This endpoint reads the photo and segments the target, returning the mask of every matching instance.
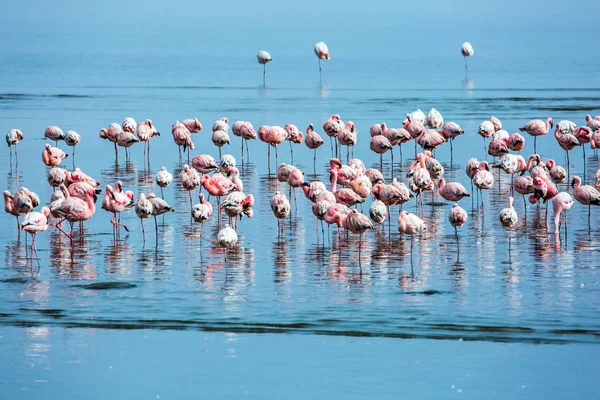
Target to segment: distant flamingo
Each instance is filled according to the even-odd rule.
[[[574,176],[572,182],[572,186],[574,189],[573,195],[578,202],[584,205],[588,205],[588,227],[590,227],[591,221],[591,205],[600,206],[600,192],[595,188],[591,186],[587,185],[581,185],[581,180],[579,176]]]
[[[330,60],[330,55],[329,50],[327,46],[324,42],[320,41],[322,42],[317,42],[314,46],[314,51],[318,59],[319,63],[320,82],[322,80],[321,58],[322,59]]]
[[[530,121],[518,130],[526,132],[530,135],[534,137],[534,153],[537,153],[536,144],[537,136],[545,135],[548,133],[549,129],[553,127],[553,122],[552,118],[548,118],[545,122],[538,119]]]
[[[468,72],[467,61],[467,57],[470,57],[474,55],[474,51],[472,45],[468,42],[464,42],[461,47],[461,52],[464,58],[465,64],[466,79],[468,82]]]
[[[272,61],[272,59],[270,55],[267,51],[263,50],[259,50],[257,54],[257,59],[258,63],[263,65],[263,87],[266,87],[266,64],[271,61]]]
[[[48,207],[42,207],[41,212],[30,212],[25,215],[21,229],[32,235],[32,242],[31,246],[32,256],[30,268],[32,275],[33,273],[33,261],[34,255],[37,259],[37,252],[35,246],[35,241],[37,233],[47,230],[48,226],[48,219],[50,215],[50,211]],[[39,258],[38,260],[38,267],[39,265]]]
[[[264,132],[263,140],[271,146],[275,148],[276,156],[276,164],[278,164],[278,152],[277,150],[279,145],[285,141],[287,137],[287,133],[284,129],[279,126],[272,126]],[[269,148],[269,161],[270,159],[270,146]]]
[[[48,126],[45,131],[44,136],[49,139],[53,141],[55,141],[55,146],[58,147],[58,141],[63,140],[64,140],[65,136],[65,135],[61,128],[60,128],[56,126]]]
[[[449,213],[448,219],[452,226],[454,227],[456,239],[458,245],[458,237],[457,228],[463,226],[467,221],[468,217],[466,211],[455,202]]]
[[[143,236],[143,240],[145,243],[145,233],[143,220],[150,217],[152,214],[153,208],[152,204],[146,197],[144,193],[141,193],[137,202],[136,201],[135,210],[136,214],[140,219],[142,228]]]
[[[12,129],[7,133],[6,138],[6,142],[9,148],[10,156],[10,163],[12,167],[12,147],[14,146],[15,150],[16,162],[18,165],[18,160],[17,145],[22,139],[23,141],[23,133],[18,129]]]
[[[51,147],[50,144],[46,144],[43,152],[42,153],[42,160],[45,165],[52,167],[60,165],[62,160],[68,157],[66,153],[60,149],[56,147]]]
[[[155,180],[156,184],[161,188],[161,198],[164,199],[163,187],[164,188],[165,188],[170,185],[171,181],[172,181],[173,177],[171,173],[167,171],[166,167],[163,166],[159,172],[157,174]]]

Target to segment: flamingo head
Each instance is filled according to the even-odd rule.
[[[228,118],[224,117],[220,119],[222,120],[220,121],[222,121],[226,123],[230,122],[229,121]]]
[[[334,158],[330,160],[330,167],[333,169],[342,167],[340,166],[342,165],[340,160],[336,158]]]

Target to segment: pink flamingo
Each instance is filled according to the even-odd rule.
[[[391,142],[383,135],[379,135],[371,137],[370,142],[370,149],[374,152],[380,155],[380,169],[383,169],[383,154],[388,151],[393,149]]]
[[[112,123],[107,130],[105,127],[101,129],[99,134],[100,138],[106,139],[114,144],[115,154],[115,158],[118,160],[117,138],[119,134],[122,130],[121,126],[117,123]]]
[[[292,143],[294,143],[298,144],[302,143],[303,136],[302,132],[300,132],[296,126],[292,124],[287,124],[283,127],[287,134],[286,140],[290,143],[291,160],[293,164],[293,154]]]
[[[464,130],[455,122],[446,122],[438,132],[444,136],[448,140],[450,140],[451,156],[451,161],[453,156],[453,152],[452,147],[453,141],[458,135],[464,134]]]
[[[534,193],[533,184],[533,178],[529,176],[520,176],[515,179],[514,186],[514,190],[523,196],[524,207],[526,211],[526,204],[525,195]]]
[[[183,169],[180,173],[180,181],[183,188],[188,191],[190,200],[190,207],[193,207],[192,196],[192,192],[200,186],[200,176],[196,170],[188,166],[190,165],[185,164]]]
[[[481,199],[481,204],[482,208],[484,207],[483,196],[481,191],[490,189],[493,186],[494,180],[493,174],[489,170],[489,165],[486,160],[479,164],[479,168],[478,172],[474,175],[473,180],[474,185],[478,188],[480,193]]]
[[[330,144],[332,156],[333,158],[333,138],[338,136],[341,131],[345,128],[345,125],[338,114],[333,115],[324,123],[323,128],[324,132],[330,137]],[[336,148],[335,153],[336,159],[338,156],[337,140],[336,142]]]
[[[219,231],[217,235],[217,241],[220,247],[225,249],[229,249],[234,248],[238,241],[238,236],[234,229],[233,229],[227,224],[224,228]],[[226,252],[225,255],[225,263],[226,261]]]
[[[582,127],[578,127],[573,131],[573,135],[575,136],[582,147],[584,162],[584,167],[585,165],[586,160],[585,151],[585,145],[586,143],[590,143],[592,138],[592,132],[588,126],[580,126]]]
[[[350,182],[350,186],[353,191],[363,199],[367,199],[372,193],[372,184],[369,178],[365,175],[361,175],[356,177],[353,181]]]
[[[382,131],[382,135],[388,139],[391,143],[392,147],[397,145],[400,149],[400,161],[402,164],[402,149],[401,144],[411,141],[412,137],[406,129],[402,128],[397,129],[393,128],[387,128],[386,124],[382,122],[381,127]],[[392,167],[395,161],[394,160],[393,147],[391,150],[392,162]],[[393,172],[393,167],[391,171]]]
[[[32,235],[32,245],[31,243],[32,256],[30,270],[33,275],[33,262],[34,254],[37,259],[37,252],[35,246],[35,241],[37,233],[47,230],[48,226],[48,219],[50,215],[50,211],[48,207],[42,207],[41,212],[30,212],[25,215],[22,226],[22,230]],[[39,262],[39,257],[38,260],[38,267],[40,267]]]
[[[597,117],[593,118],[589,115],[586,115],[585,119],[587,124],[587,127],[589,127],[591,131],[595,131],[600,129],[600,119]]]
[[[444,178],[440,178],[438,181],[438,187],[439,193],[443,198],[447,200],[456,202],[460,200],[465,197],[469,197],[470,196],[469,192],[465,189],[463,185],[457,182],[446,182]]]
[[[10,192],[5,190],[3,193],[4,193],[5,209],[6,212],[16,217],[17,222],[18,240],[20,240],[20,233],[21,227],[20,223],[19,218],[23,213],[19,212],[15,206],[14,203],[13,196]]]
[[[55,146],[58,147],[58,141],[63,140],[64,140],[65,136],[64,131],[63,133],[62,129],[57,126],[48,126],[45,130],[44,136],[49,139],[53,141],[55,141]]]
[[[272,59],[270,55],[267,51],[263,50],[259,50],[257,54],[257,59],[258,63],[263,65],[263,87],[266,87],[266,64],[271,61],[272,61]]]
[[[500,120],[496,117],[495,116],[491,116],[489,120],[494,126],[494,128],[496,132],[502,130],[502,124]]]
[[[518,217],[516,212],[514,208],[514,198],[509,196],[509,207],[502,209],[499,215],[499,218],[502,225],[511,229],[512,230],[518,221]]]
[[[563,182],[566,178],[567,174],[565,170],[562,166],[558,166],[553,159],[550,159],[546,161],[546,165],[549,170],[548,174],[554,183],[558,184]]]
[[[86,193],[90,189],[94,190],[98,195],[101,191],[87,182],[74,182],[68,186],[68,191],[70,196],[77,197],[82,198],[80,199],[85,199]]]
[[[163,188],[165,188],[170,185],[171,182],[173,178],[173,175],[169,172],[167,171],[166,167],[163,166],[156,176],[155,180],[157,184],[161,189],[161,198],[165,199],[164,198]]]
[[[545,122],[538,119],[530,121],[518,130],[526,132],[530,135],[534,137],[534,153],[537,153],[536,148],[536,144],[537,136],[545,135],[548,133],[549,129],[553,127],[553,122],[552,118],[548,118]]]
[[[139,142],[140,141],[133,133],[122,130],[121,130],[117,136],[117,145],[125,148],[126,158],[127,161],[129,158],[129,151],[128,149],[134,144]]]
[[[137,130],[137,125],[136,120],[130,117],[126,117],[123,121],[122,125],[122,129],[126,132],[128,132],[132,134],[135,134]]]
[[[334,193],[337,202],[350,206],[355,205],[360,203],[364,203],[365,200],[351,189],[337,189],[337,186],[340,168],[340,164],[336,162],[331,164],[330,176],[331,186],[330,192]]]
[[[457,228],[463,226],[467,221],[468,217],[466,211],[455,202],[449,213],[448,219],[452,226],[454,227],[456,240],[458,246],[458,237]]]
[[[318,59],[319,65],[320,81],[322,81],[321,59],[324,59],[329,60],[331,56],[329,50],[327,46],[324,42],[320,41],[321,42],[317,42],[314,46],[314,52]]]
[[[215,159],[211,155],[205,154],[195,155],[192,161],[192,167],[200,173],[205,174],[216,171],[220,168],[219,167]]]
[[[419,145],[425,150],[434,150],[438,146],[446,142],[448,140],[437,131],[433,129],[429,129],[421,132],[420,136],[416,140]]]
[[[65,182],[67,178],[68,171],[62,168],[56,167],[52,167],[48,173],[47,178],[49,185],[54,188],[60,187],[61,184],[65,183]]]
[[[425,129],[423,123],[423,122],[413,119],[413,116],[410,114],[406,114],[406,121],[403,126],[404,129],[408,131],[413,139],[418,138]],[[415,139],[415,157],[417,153],[417,143]],[[423,114],[423,120],[425,119]],[[421,110],[416,110],[419,111]]]
[[[570,194],[566,192],[560,192],[552,199],[554,214],[555,235],[559,233],[560,223],[560,215],[564,210],[565,214],[565,232],[567,227],[567,222],[566,213],[572,206],[574,202]]]
[[[68,157],[68,154],[56,147],[52,147],[47,143],[43,152],[42,153],[42,160],[45,165],[52,167],[60,165],[62,160]]]
[[[148,218],[152,215],[153,207],[152,203],[147,199],[144,193],[141,193],[137,202],[136,201],[135,210],[136,214],[140,219],[142,228],[143,236],[143,240],[145,243],[145,233],[143,220]]]
[[[426,124],[430,129],[437,129],[442,127],[444,122],[443,123],[443,118],[440,112],[434,108],[432,108],[427,115]]]
[[[56,225],[57,229],[64,234],[70,239],[70,244],[73,249],[74,243],[73,224],[76,222],[84,222],[91,218],[95,213],[95,202],[97,198],[95,190],[91,187],[86,193],[85,199],[82,199],[75,197],[66,196],[64,201],[55,209],[55,212],[59,217],[68,221],[71,229],[69,234],[63,231],[59,224]],[[63,193],[68,193],[64,185],[60,187]]]
[[[254,212],[250,211],[254,204],[255,200],[252,194],[247,195],[241,191],[234,191],[228,195],[221,206],[221,210],[225,211],[229,218],[229,224],[232,225],[235,230],[237,230],[237,216],[241,218],[242,214],[246,215],[251,218]]]
[[[592,186],[586,185],[581,185],[581,180],[579,176],[574,176],[572,182],[572,186],[574,189],[573,195],[578,202],[584,205],[588,205],[588,227],[590,226],[591,220],[591,205],[600,205],[600,192]]]
[[[309,184],[303,184],[301,187],[307,199],[314,203],[316,202],[320,194],[327,191],[326,187],[324,183],[320,181],[314,181]]]
[[[271,146],[275,148],[276,156],[276,164],[278,164],[278,145],[282,144],[287,138],[287,133],[284,129],[279,126],[271,126],[264,134],[264,141]],[[270,159],[270,146],[269,148],[269,161]],[[270,170],[270,164],[269,166],[269,172]]]
[[[214,174],[212,177],[207,175],[203,175],[200,182],[206,191],[211,195],[217,197],[217,201],[218,205],[217,209],[220,211],[220,202],[220,197],[224,196],[235,190],[235,187],[232,181],[225,176],[221,174]],[[220,225],[220,213],[219,211],[218,216],[218,220]]]
[[[378,224],[378,233],[382,223],[383,225],[387,216],[387,207],[382,201],[375,199],[372,203],[369,209],[369,215],[372,221]]]
[[[151,120],[147,119],[139,124],[137,127],[137,133],[138,139],[144,143],[144,156],[148,153],[148,161],[149,163],[150,149],[150,141],[152,137],[156,136],[160,136],[159,132],[155,130]],[[185,120],[184,123],[185,126]]]
[[[468,72],[467,61],[467,57],[470,57],[474,55],[474,50],[472,46],[469,42],[464,42],[461,47],[461,54],[463,55],[465,63],[466,81],[468,81]]]
[[[370,133],[371,137],[382,135],[385,129],[384,127],[385,123],[375,123],[377,124],[373,124],[370,128]]]
[[[495,131],[494,123],[488,120],[487,121],[483,121],[479,126],[478,130],[478,134],[483,138],[484,144],[484,150],[487,148],[486,143],[486,139],[494,135]]]
[[[490,143],[488,147],[488,154],[494,157],[502,157],[503,155],[508,153],[509,151],[506,139],[493,139]]]
[[[324,141],[320,135],[314,131],[313,124],[309,124],[306,130],[305,143],[308,148],[314,151],[314,155],[313,159],[314,169],[316,175],[316,159],[317,149],[324,144]]]
[[[341,145],[347,146],[347,162],[349,161],[350,147],[353,148],[357,141],[358,133],[355,129],[355,124],[351,121],[347,121],[344,128],[338,135],[338,143]],[[353,149],[352,154],[353,156]]]
[[[229,131],[229,127],[228,122],[229,122],[228,118],[224,117],[218,120],[217,120],[213,123],[212,130],[214,132],[218,130],[221,130],[227,132]]]
[[[14,207],[22,214],[27,213],[31,211],[40,204],[40,200],[38,195],[25,187],[22,187],[17,190],[12,198]]]
[[[12,167],[12,147],[14,146],[15,150],[16,162],[16,164],[18,164],[18,160],[17,145],[22,139],[23,141],[23,133],[18,129],[12,129],[7,133],[6,138],[6,142],[9,148],[10,156],[10,163]]]
[[[156,241],[157,246],[158,244],[158,231],[157,216],[169,212],[175,212],[175,209],[172,207],[163,199],[156,197],[154,193],[152,193],[147,196],[147,198],[152,204],[153,209],[152,210],[152,214],[154,218],[155,223]]]
[[[515,132],[515,133],[511,134],[508,139],[507,142],[508,148],[513,151],[519,152],[523,149],[525,144],[525,140],[523,136],[521,134]]]
[[[72,155],[73,159],[73,163],[74,163],[75,151],[75,147],[79,144],[81,140],[81,137],[76,131],[70,130],[65,134],[65,136],[64,140],[67,145],[73,147],[73,151]]]
[[[192,211],[192,217],[195,222],[202,224],[208,220],[212,214],[213,210],[211,203],[205,199],[203,194],[199,192],[199,203],[194,204]],[[202,234],[202,227],[201,229],[201,236]]]
[[[511,195],[513,195],[514,178],[514,174],[517,173],[522,172],[526,170],[527,165],[523,157],[519,155],[505,154],[500,158],[499,163],[491,165],[494,168],[499,168],[503,170],[507,174],[511,175]]]
[[[362,234],[370,229],[373,229],[373,225],[367,216],[361,213],[354,209],[343,219],[343,225],[344,229],[354,234],[359,234],[359,254],[361,250]]]
[[[100,186],[100,182],[99,182],[90,176],[82,172],[80,168],[75,168],[74,170],[67,173],[67,177],[66,179],[67,185],[77,182],[87,182],[92,186],[96,187]]]
[[[317,219],[317,241],[318,239],[318,226],[319,220],[321,223],[321,231],[324,238],[324,232],[323,223],[322,223],[325,217],[327,210],[333,203],[326,199],[322,199],[317,201],[313,203],[311,208],[313,213]]]
[[[283,232],[283,224],[280,225],[279,220],[286,218],[289,214],[291,210],[290,203],[285,194],[281,193],[278,190],[271,199],[270,203],[273,213],[277,219],[278,223],[278,232],[280,227]]]
[[[567,158],[568,169],[570,170],[569,150],[570,151],[577,146],[581,145],[580,144],[577,138],[573,134],[569,133],[564,133],[560,136],[559,132],[562,132],[562,128],[560,124],[557,124],[554,133],[555,138],[561,148],[565,150]]]
[[[324,221],[328,224],[328,233],[329,231],[329,226],[336,224],[338,228],[338,232],[340,243],[342,239],[341,230],[343,226],[343,222],[346,217],[351,211],[346,205],[339,203],[334,203],[326,209],[326,213],[324,217]]]
[[[378,182],[385,182],[383,175],[379,170],[374,168],[370,168],[365,171],[365,174],[370,180],[373,185],[377,183]]]
[[[546,209],[545,218],[546,226],[548,226],[548,220],[547,222],[548,212],[548,201],[555,197],[558,193],[558,190],[555,185],[551,182],[547,176],[539,176],[533,178],[534,197],[537,197],[538,200],[543,198],[543,202],[546,203]]]
[[[106,187],[105,196],[102,205],[102,209],[103,209],[114,214],[110,221],[113,226],[113,233],[116,235],[120,226],[123,226],[126,231],[129,232],[129,228],[125,225],[119,223],[116,215],[136,205],[131,198],[125,193],[115,190],[111,185],[107,185]]]
[[[182,158],[181,155],[181,147],[183,147],[184,153],[187,148],[188,154],[188,163],[189,161],[189,150],[195,148],[194,144],[191,137],[191,133],[185,125],[178,121],[176,121],[172,126],[172,134],[174,141],[179,147],[179,158],[181,163]]]
[[[230,140],[229,136],[227,132],[222,130],[217,130],[213,132],[212,136],[212,140],[213,144],[219,148],[219,157],[220,159],[222,153],[222,149],[221,148],[226,144],[230,144]]]
[[[412,259],[414,243],[414,234],[420,234],[428,230],[423,220],[417,216],[406,211],[402,211],[398,218],[398,231],[403,234],[411,235],[411,261]]]
[[[192,119],[184,119],[182,122],[190,132],[191,133],[200,133],[203,127],[199,120],[196,118]]]
[[[246,146],[246,152],[249,160],[248,140],[254,140],[257,138],[257,134],[253,126],[250,122],[244,121],[236,121],[232,126],[232,132],[237,136],[242,137],[243,141],[242,142],[242,160],[243,162],[244,150],[244,142]]]

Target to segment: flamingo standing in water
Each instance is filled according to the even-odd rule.
[[[12,168],[12,147],[14,146],[15,150],[16,162],[16,164],[18,164],[18,160],[17,145],[23,138],[23,133],[18,129],[12,129],[7,133],[6,138],[6,142],[9,148],[10,154],[10,163]]]
[[[43,152],[42,153],[42,159],[43,163],[47,166],[54,167],[60,165],[62,160],[68,157],[66,153],[57,147],[51,147],[50,144],[46,144]]]
[[[338,135],[338,143],[347,147],[347,162],[349,161],[350,147],[354,147],[357,141],[358,133],[355,129],[355,124],[351,121],[347,121],[344,128]],[[352,153],[353,155],[353,150]]]
[[[286,140],[288,141],[290,145],[291,160],[292,164],[294,161],[293,154],[292,143],[300,144],[302,142],[303,136],[303,135],[294,124],[287,124],[283,127],[287,134]]]
[[[200,186],[200,176],[196,170],[192,168],[185,164],[183,169],[180,173],[180,181],[183,188],[188,191],[190,200],[190,207],[193,207],[192,195],[192,191],[193,191]]]
[[[345,124],[341,120],[339,115],[335,114],[330,117],[323,125],[323,129],[326,134],[330,137],[330,144],[332,156],[333,158],[333,138],[338,136],[341,131],[345,128]],[[335,157],[338,158],[338,153],[337,140],[336,143]]]
[[[286,139],[288,134],[284,129],[279,126],[273,126],[265,128],[261,126],[259,129],[259,138],[265,142],[269,145],[275,148],[276,156],[276,164],[278,164],[278,145],[282,144]],[[268,152],[269,162],[269,175],[270,173],[270,146],[269,148]],[[260,136],[262,132],[262,137]]]
[[[360,254],[362,243],[362,234],[370,229],[373,229],[373,226],[371,222],[368,217],[354,209],[343,219],[342,225],[343,224],[344,229],[354,234],[359,234],[359,254]]]
[[[156,241],[157,246],[158,244],[158,231],[157,216],[169,212],[175,212],[175,209],[172,207],[163,199],[156,197],[154,193],[152,193],[147,196],[147,198],[152,204],[153,209],[152,210],[152,214],[154,218],[155,223]]]
[[[145,243],[145,233],[143,220],[150,217],[152,214],[153,208],[152,204],[146,197],[144,193],[141,193],[137,202],[136,201],[135,210],[136,214],[140,219],[142,228],[143,236],[143,240]]]
[[[75,148],[80,142],[81,141],[81,137],[76,131],[70,130],[65,134],[65,136],[64,140],[67,145],[73,147],[73,151],[72,155],[73,159],[73,165],[74,167]]]
[[[516,212],[514,208],[514,199],[511,195],[509,198],[509,206],[501,210],[499,217],[501,224],[505,227],[510,228],[511,235],[514,228],[518,221],[518,217]],[[511,236],[510,238],[510,234],[508,239],[509,245],[509,251],[510,253]]]
[[[249,160],[248,140],[253,140],[257,138],[257,134],[253,126],[250,122],[244,121],[236,121],[232,126],[232,130],[233,134],[242,138],[242,147],[241,151],[242,155],[242,164],[244,159],[244,142],[246,146],[246,153]]]
[[[203,193],[199,193],[199,203],[194,204],[192,211],[192,217],[194,221],[201,224],[201,237],[202,235],[202,227],[204,223],[209,219],[212,214],[213,210],[211,203],[205,200]]]
[[[174,141],[179,147],[179,158],[180,162],[182,161],[181,152],[181,147],[183,147],[184,153],[187,148],[188,156],[188,163],[189,161],[189,150],[195,148],[194,144],[191,137],[191,133],[185,125],[178,121],[176,121],[172,126],[172,134]]]
[[[314,46],[314,51],[318,59],[319,65],[320,81],[322,81],[321,59],[325,59],[328,60],[330,59],[330,55],[329,50],[327,46],[324,42],[320,41],[322,42],[317,42]]]
[[[464,58],[465,64],[466,79],[468,82],[468,72],[467,61],[467,57],[470,57],[474,55],[474,50],[472,46],[469,42],[464,42],[461,47],[461,52]]]
[[[451,157],[451,161],[453,158],[453,141],[458,135],[464,134],[464,130],[455,122],[446,122],[441,128],[438,132],[442,134],[446,139],[450,141]]]
[[[537,153],[536,148],[536,144],[537,136],[547,135],[549,129],[553,127],[553,122],[552,118],[548,118],[545,122],[538,119],[530,121],[518,130],[526,132],[530,135],[534,137],[534,153]]]
[[[126,225],[119,223],[120,217],[117,220],[117,215],[126,210],[134,206],[135,204],[133,200],[133,193],[129,192],[129,193],[120,191],[120,183],[118,182],[115,189],[110,185],[106,185],[105,197],[102,204],[102,209],[103,209],[114,214],[110,221],[113,226],[113,234],[117,235],[120,226],[123,226],[128,233],[129,229]]]
[[[122,130],[121,126],[117,123],[112,123],[108,129],[104,128],[101,129],[99,135],[101,139],[106,139],[114,144],[115,154],[115,159],[118,160],[117,138],[119,134]]]
[[[284,228],[282,223],[280,224],[279,220],[286,218],[289,214],[291,210],[290,203],[285,194],[281,193],[278,190],[272,198],[270,203],[272,211],[277,219],[278,223],[278,232],[280,227],[282,232]]]
[[[272,59],[270,55],[267,51],[263,50],[259,50],[257,54],[257,59],[258,63],[263,65],[263,87],[266,87],[266,64],[271,61],[272,61]]]
[[[305,143],[308,148],[314,151],[314,155],[313,159],[314,169],[316,175],[316,150],[325,143],[322,138],[319,134],[315,132],[313,124],[309,124],[306,130]]]
[[[95,205],[97,198],[95,189],[91,186],[85,193],[85,199],[77,198],[79,197],[68,196],[68,189],[62,184],[61,189],[63,193],[67,193],[64,200],[54,211],[58,216],[64,220],[66,219],[70,225],[70,233],[68,234],[60,228],[60,223],[56,225],[57,229],[70,239],[70,244],[73,249],[74,243],[73,224],[76,222],[83,222],[88,220],[94,215],[96,210]]]
[[[163,188],[166,188],[171,182],[173,178],[173,175],[169,172],[167,171],[166,167],[163,166],[156,176],[155,180],[157,184],[161,189],[161,198],[165,199],[164,198]]]
[[[560,192],[552,199],[554,214],[555,234],[559,234],[560,222],[560,215],[564,210],[565,214],[565,233],[567,228],[567,220],[566,213],[573,205],[574,201],[570,194],[566,192]]]
[[[146,156],[146,152],[148,155],[148,166],[150,163],[150,141],[152,137],[156,136],[160,136],[160,132],[156,131],[150,119],[147,119],[139,124],[137,127],[137,133],[138,139],[144,143],[144,156]],[[187,119],[183,123],[187,127],[186,123]],[[201,130],[201,124],[200,127]]]
[[[600,206],[600,193],[597,189],[592,186],[588,185],[581,185],[581,180],[579,176],[574,176],[572,182],[572,187],[574,188],[573,195],[578,202],[584,205],[588,205],[588,227],[590,227],[591,219],[591,205]]]
[[[414,235],[422,233],[428,230],[423,220],[417,216],[408,212],[409,211],[403,210],[400,214],[398,218],[398,231],[403,234],[407,234],[411,236],[411,259],[412,261],[414,242]]]
[[[35,241],[37,233],[47,230],[48,226],[48,219],[50,215],[50,209],[47,207],[42,207],[41,212],[30,212],[25,215],[22,226],[22,230],[32,235],[32,245],[31,243],[32,256],[30,268],[32,275],[33,273],[33,261],[34,255],[38,260],[38,267],[40,267],[39,258],[37,258],[37,252],[35,246]]]
[[[217,197],[217,201],[218,205],[217,209],[218,213],[218,220],[220,225],[220,211],[221,207],[220,202],[220,197],[224,196],[235,190],[235,186],[232,181],[225,176],[221,174],[214,174],[212,177],[208,175],[202,175],[200,182],[201,184],[208,193],[213,196]]]
[[[458,237],[457,228],[463,226],[467,221],[468,217],[466,211],[455,202],[449,213],[448,219],[452,226],[454,227],[457,244],[458,246]]]
[[[58,141],[63,140],[64,140],[65,136],[64,131],[63,133],[62,129],[57,126],[50,126],[46,128],[44,135],[47,138],[53,141],[55,141],[55,146],[58,147]]]

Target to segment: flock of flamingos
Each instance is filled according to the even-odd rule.
[[[493,116],[479,125],[478,134],[483,138],[486,151],[499,161],[490,163],[472,158],[466,163],[466,173],[471,180],[471,192],[458,182],[445,182],[443,165],[433,157],[435,148],[453,140],[465,133],[456,122],[445,122],[441,114],[433,107],[426,116],[420,109],[408,114],[401,128],[388,128],[385,123],[376,123],[370,127],[370,149],[381,156],[389,152],[393,163],[394,149],[408,142],[414,141],[414,160],[409,164],[406,184],[395,178],[385,181],[381,168],[367,169],[362,161],[349,155],[358,139],[358,133],[352,121],[344,123],[339,115],[333,115],[321,126],[330,141],[329,186],[320,181],[307,182],[303,171],[292,165],[280,164],[276,172],[277,181],[289,185],[289,192],[277,191],[270,200],[271,209],[282,229],[296,199],[295,189],[300,188],[312,205],[312,210],[324,236],[323,221],[329,225],[336,225],[341,239],[341,230],[360,235],[387,222],[390,230],[390,207],[400,207],[397,225],[398,232],[411,236],[411,255],[414,236],[428,229],[425,222],[417,215],[402,210],[402,205],[415,196],[421,205],[424,192],[438,193],[442,198],[453,203],[447,216],[458,240],[457,228],[467,223],[467,213],[457,202],[471,194],[476,186],[484,208],[482,191],[492,187],[495,178],[490,168],[499,168],[512,177],[508,206],[499,213],[500,224],[512,230],[519,218],[514,208],[514,191],[523,196],[523,202],[535,204],[546,203],[546,227],[548,231],[548,202],[553,204],[555,233],[559,232],[561,214],[571,208],[574,202],[570,193],[558,191],[556,184],[564,182],[570,175],[569,152],[577,147],[589,144],[593,150],[600,146],[600,117],[585,116],[586,125],[578,126],[569,120],[559,121],[554,129],[552,119],[530,121],[518,129],[534,138],[534,153],[526,159],[519,154],[526,144],[522,133],[507,133],[499,119]],[[190,159],[190,151],[195,149],[192,134],[198,133],[204,128],[198,119],[185,119],[172,125],[173,140],[178,147],[180,160],[188,158],[176,182],[189,192],[191,218],[201,224],[216,217],[220,226],[223,211],[229,222],[218,232],[217,241],[222,248],[236,246],[238,224],[242,216],[253,217],[254,196],[245,193],[235,158],[229,154],[221,154],[222,146],[231,144],[229,132],[240,138],[243,159],[245,143],[248,155],[248,140],[259,139],[267,144],[270,170],[270,151],[274,147],[277,166],[279,146],[288,141],[293,164],[293,144],[303,143],[314,152],[314,168],[316,173],[317,150],[326,142],[310,123],[303,134],[295,125],[260,126],[257,132],[249,121],[235,121],[230,128],[228,118],[221,118],[212,124],[212,140],[219,152],[218,160],[207,154],[196,155]],[[83,235],[83,223],[95,215],[97,195],[101,194],[100,183],[76,167],[71,171],[59,167],[68,154],[57,146],[60,140],[75,148],[82,138],[76,131],[63,132],[58,126],[48,126],[43,135],[56,145],[45,144],[41,159],[48,168],[48,184],[55,189],[48,205],[34,211],[41,203],[37,194],[22,186],[13,194],[4,190],[5,211],[16,217],[19,240],[21,229],[32,235],[31,268],[33,274],[36,234],[53,226],[66,236],[74,247],[73,225],[78,222]],[[158,243],[157,216],[175,211],[164,199],[163,190],[171,184],[173,177],[164,166],[154,177],[162,195],[140,193],[138,197],[119,182],[105,187],[101,208],[112,214],[113,235],[117,236],[121,228],[130,230],[119,221],[121,213],[133,208],[140,219],[145,241],[144,220],[153,216]],[[113,143],[117,160],[119,147],[123,147],[128,158],[131,145],[141,142],[149,164],[151,139],[160,134],[149,119],[138,124],[133,118],[125,118],[122,124],[114,123],[100,130],[99,137]],[[596,175],[595,186],[583,185],[578,175],[572,178],[573,198],[588,207],[588,227],[592,205],[600,205],[600,169]],[[566,153],[567,169],[550,159],[544,161],[536,152],[536,137],[546,135],[553,130],[556,142]],[[13,148],[18,161],[17,145],[25,137],[19,129],[11,129],[6,136],[12,162]],[[314,46],[318,59],[330,59],[328,47],[321,41]],[[262,49],[257,55],[259,63],[266,65],[272,58]],[[464,43],[461,51],[465,58],[474,54],[470,44]],[[362,211],[362,205],[370,196],[374,197],[366,215]],[[346,164],[343,164],[340,146],[346,146]],[[62,227],[64,220],[71,224],[68,234]],[[214,207],[210,197],[216,197],[216,216],[213,216]],[[199,188],[198,202],[194,204],[194,191]],[[417,145],[423,150],[417,154]]]

